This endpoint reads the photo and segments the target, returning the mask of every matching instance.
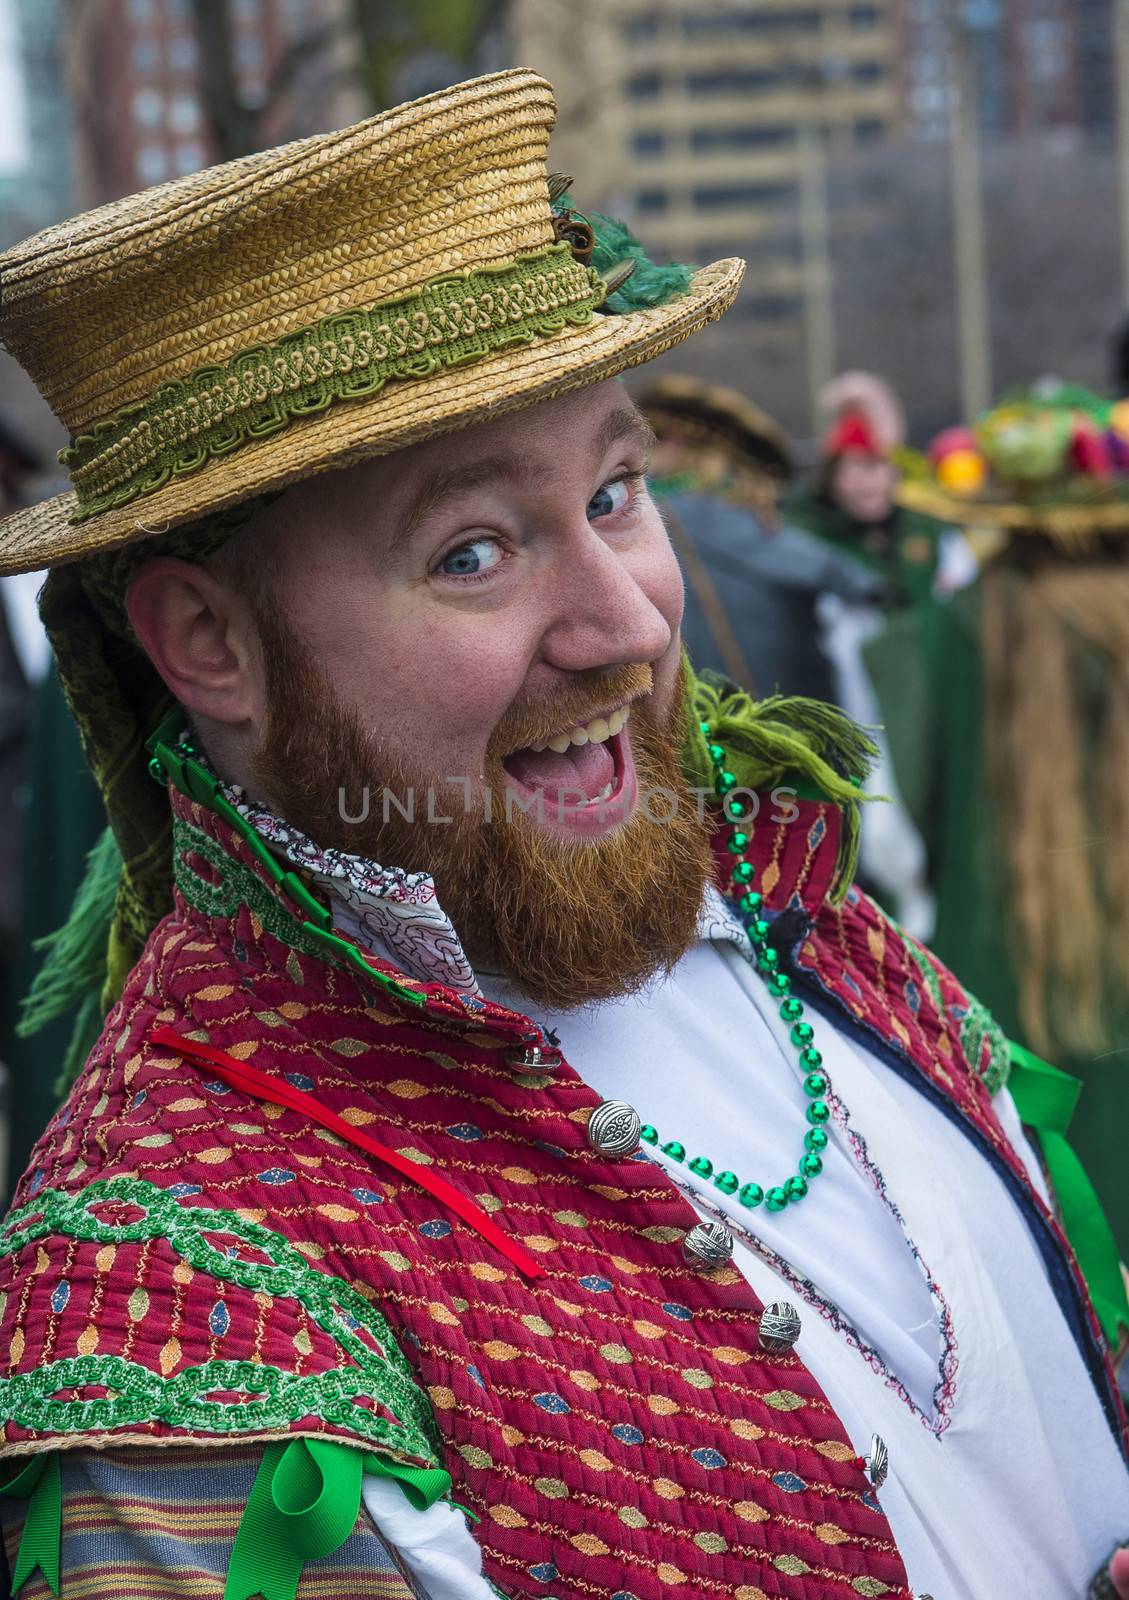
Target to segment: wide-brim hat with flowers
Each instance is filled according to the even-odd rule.
[[[744,264],[731,258],[690,273],[641,298],[615,286],[625,270],[607,251],[639,249],[623,229],[605,248],[549,182],[545,159],[556,110],[550,85],[530,71],[514,70],[473,80],[341,130],[234,161],[129,197],[53,227],[0,255],[0,339],[31,375],[71,437],[62,455],[73,489],[0,523],[0,573],[57,565],[164,531],[301,479],[610,377],[675,345],[724,311],[737,293]]]
[[[1008,394],[971,427],[946,428],[932,443],[927,458],[905,456],[906,471],[897,498],[906,507],[956,524],[1038,536],[1067,545],[1086,543],[1102,533],[1129,534],[1129,401],[1110,402],[1079,385],[1050,378]]]

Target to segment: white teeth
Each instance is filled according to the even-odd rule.
[[[605,801],[611,798],[615,784],[615,779],[609,781],[599,793],[595,797],[597,801]]]
[[[618,734],[629,719],[630,707],[623,707],[611,713],[607,719],[597,718],[583,725],[579,725],[550,739],[531,744],[528,748],[536,753],[549,749],[557,753],[564,753],[571,745],[582,746],[587,743],[602,743]]]

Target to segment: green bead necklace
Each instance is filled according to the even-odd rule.
[[[779,1000],[781,1018],[790,1025],[790,1039],[797,1049],[808,1101],[806,1113],[809,1124],[797,1171],[782,1184],[766,1188],[755,1182],[743,1183],[731,1170],[716,1171],[708,1156],[696,1155],[687,1162],[688,1170],[700,1178],[709,1179],[725,1195],[737,1194],[739,1204],[752,1210],[763,1203],[769,1211],[778,1212],[806,1197],[810,1183],[823,1169],[822,1153],[828,1145],[829,1108],[825,1097],[829,1087],[820,1052],[814,1047],[814,1029],[804,1018],[803,1002],[791,994],[791,979],[779,969],[779,952],[766,942],[771,926],[761,917],[763,898],[753,887],[754,867],[744,856],[751,840],[741,825],[749,808],[740,797],[729,798],[737,779],[726,767],[726,750],[713,739],[709,722],[700,723],[714,770],[714,786],[731,829],[725,848],[736,858],[731,879],[758,970],[764,977],[771,994]],[[673,1161],[686,1162],[687,1150],[679,1140],[663,1142],[660,1149]],[[652,1147],[659,1144],[658,1130],[647,1123],[641,1129],[641,1139]]]

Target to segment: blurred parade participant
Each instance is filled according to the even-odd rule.
[[[880,751],[872,782],[889,803],[864,812],[859,875],[915,938],[928,938],[936,915],[923,840],[901,797],[881,723],[882,718],[863,656],[864,647],[904,610],[925,600],[939,581],[942,549],[949,551],[947,581],[955,581],[963,546],[938,521],[903,510],[894,499],[900,473],[893,456],[904,444],[904,415],[890,386],[871,374],[851,371],[824,388],[818,410],[828,419],[819,471],[813,484],[788,496],[783,509],[785,531],[801,528],[869,577],[874,591],[865,598],[827,592],[818,607],[820,647],[833,668],[831,698],[871,732]]]
[[[913,632],[877,641],[867,653],[888,719],[899,779],[928,842],[939,906],[934,945],[1016,1038],[1084,1083],[1071,1132],[1114,1225],[1121,1251],[1129,1256],[1129,1195],[1120,1143],[1129,1115],[1129,404],[1110,405],[1080,387],[1049,381],[1000,405],[972,428],[950,428],[934,442],[929,468],[900,489],[907,507],[968,526],[984,556],[979,580],[947,603],[924,609]],[[1058,1109],[1065,1123],[1071,1095],[1060,1083]],[[1029,1089],[1021,1077],[1016,1094],[1023,1112]]]
[[[0,524],[0,570],[50,566],[41,607],[111,822],[53,976],[103,995],[104,1028],[33,1152],[0,1235],[0,1515],[17,1593],[286,1600],[686,1597],[1000,1600],[1021,1572],[1031,1595],[1081,1595],[1129,1529],[1124,1423],[1102,1328],[1010,1099],[1007,1039],[954,978],[851,884],[869,744],[838,709],[696,679],[680,647],[682,578],[646,482],[651,431],[617,377],[718,318],[737,297],[743,262],[655,266],[619,223],[579,215],[545,165],[555,103],[544,79],[519,70],[476,80],[350,127],[177,180],[50,230],[0,257],[0,329],[70,426],[71,491]]]
[[[825,701],[833,699],[831,666],[820,645],[815,603],[822,592],[863,600],[877,595],[878,582],[851,559],[800,529],[778,529],[777,500],[793,473],[791,446],[779,424],[738,392],[683,375],[669,373],[635,397],[657,434],[649,488],[660,506],[687,583],[681,634],[696,668],[718,670],[754,693],[802,695]]]
[[[792,492],[783,503],[785,525],[802,527],[826,543],[848,554],[881,581],[883,607],[892,611],[927,598],[939,588],[945,593],[968,582],[976,569],[962,540],[946,524],[900,505],[896,496],[900,473],[898,458],[905,442],[905,419],[899,400],[887,382],[868,372],[847,372],[824,387],[817,408],[826,421],[819,468],[812,482]]]

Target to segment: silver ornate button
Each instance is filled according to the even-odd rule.
[[[544,1050],[536,1046],[529,1046],[511,1052],[505,1056],[508,1064],[525,1071],[550,1073],[556,1070],[560,1062],[559,1052],[552,1050]]]
[[[880,1489],[888,1476],[889,1461],[887,1448],[882,1438],[878,1434],[873,1434],[869,1453],[864,1459],[865,1471],[874,1489]]]
[[[781,1301],[770,1304],[761,1313],[759,1328],[759,1338],[762,1348],[769,1353],[778,1354],[787,1353],[797,1341],[801,1330],[801,1320],[795,1307],[789,1302]]]
[[[593,1111],[587,1125],[587,1137],[590,1148],[596,1153],[617,1158],[632,1155],[640,1147],[641,1120],[634,1108],[625,1102],[610,1100],[604,1102]]]
[[[682,1246],[683,1255],[688,1264],[703,1270],[711,1269],[722,1265],[731,1258],[733,1247],[733,1236],[723,1224],[715,1221],[705,1221],[697,1224],[686,1234]]]

